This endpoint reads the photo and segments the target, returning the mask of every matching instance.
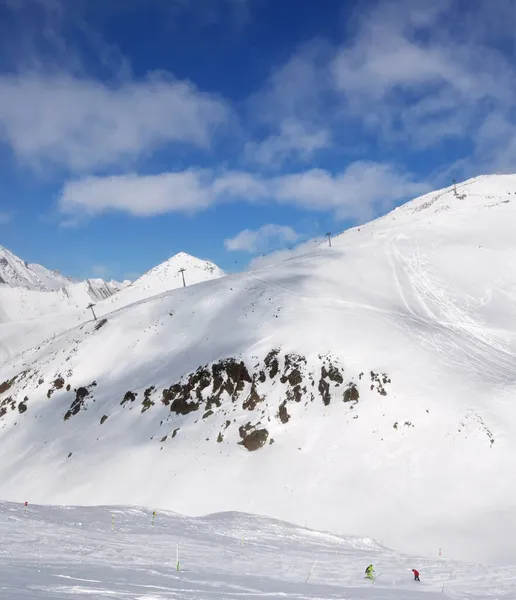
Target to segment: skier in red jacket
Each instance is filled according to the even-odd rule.
[[[412,571],[414,575],[414,580],[416,581],[420,581],[419,577],[419,573],[418,570],[414,569],[412,569]]]

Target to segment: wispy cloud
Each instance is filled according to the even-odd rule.
[[[314,211],[332,211],[339,218],[362,220],[370,216],[378,209],[385,210],[401,199],[415,196],[429,190],[428,185],[416,181],[408,174],[398,171],[390,165],[367,162],[354,162],[343,172],[335,174],[319,169],[293,174],[267,178],[250,173],[233,171],[218,174],[211,170],[191,170],[148,176],[130,175],[107,177],[91,177],[68,182],[64,187],[59,199],[59,210],[70,218],[93,217],[111,211],[122,211],[138,217],[145,217],[175,212],[192,213],[204,210],[213,204],[238,201],[246,202],[272,201]]]
[[[4,225],[9,223],[11,222],[13,217],[12,213],[11,213],[0,211],[0,225]]]
[[[110,86],[96,81],[77,78],[68,75],[44,76],[26,74],[0,76],[0,138],[9,145],[20,160],[31,165],[55,164],[76,171],[90,171],[100,167],[118,165],[129,159],[144,155],[163,145],[173,143],[191,144],[203,148],[208,148],[215,129],[228,118],[229,110],[223,101],[200,92],[190,83],[177,81],[161,74],[152,75],[141,81],[128,81],[122,84]]]
[[[292,227],[273,224],[267,224],[256,230],[245,229],[232,238],[224,240],[225,247],[229,251],[238,251],[247,252],[253,254],[260,252],[267,252],[275,248],[282,247],[297,241],[301,236]]]
[[[300,127],[317,127],[317,131],[331,131],[334,145],[352,152],[357,139],[368,139],[373,147],[406,152],[422,152],[451,140],[459,141],[462,145],[454,150],[460,175],[467,176],[475,172],[507,169],[516,162],[516,118],[512,103],[516,92],[516,67],[502,47],[510,50],[516,7],[514,0],[489,3],[473,0],[461,9],[455,0],[384,0],[361,7],[350,23],[348,34],[342,44],[333,46],[317,43],[303,46],[282,66],[277,68],[261,92],[253,98],[253,110],[264,118],[272,131],[271,137],[254,146],[258,156],[262,147],[265,156],[270,156],[282,137],[282,127],[287,114],[293,116]],[[502,129],[503,133],[498,146],[492,142]]]
[[[315,126],[289,119],[285,119],[279,125],[279,133],[272,135],[260,142],[249,142],[246,146],[245,151],[247,158],[263,165],[281,167],[286,160],[291,159],[299,161],[307,161],[311,159],[316,151],[329,147],[331,143],[331,136],[329,131]]]
[[[276,200],[307,209],[325,210],[334,212],[337,217],[343,219],[348,218],[361,221],[372,217],[376,212],[388,210],[397,201],[403,198],[414,197],[430,190],[428,184],[414,180],[411,175],[396,170],[392,165],[358,161],[350,165],[346,170],[335,175],[321,169],[313,169],[309,171],[281,177],[276,180]]]

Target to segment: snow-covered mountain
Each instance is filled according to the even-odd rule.
[[[516,273],[511,267],[516,261],[516,175],[482,177],[424,196],[367,225],[353,229],[311,252],[260,271],[227,276],[137,302],[56,336],[0,367],[0,449],[10,460],[0,461],[0,497],[20,501],[92,504],[110,503],[155,506],[193,515],[230,509],[259,513],[342,533],[369,535],[392,545],[435,555],[440,547],[450,556],[501,561],[516,560],[516,484],[511,477],[516,447]]]
[[[29,264],[18,257],[4,247],[0,246],[0,323],[30,319],[81,307],[85,307],[88,303],[101,301],[106,299],[127,286],[130,282],[121,283],[114,281],[107,282],[101,279],[89,279],[81,281],[61,275],[58,271],[52,271],[38,264]]]
[[[5,248],[0,245],[0,284],[6,284],[12,287],[19,287],[35,291],[55,291],[74,283],[78,281],[62,275],[56,271],[52,271],[38,264],[30,264],[24,261]]]
[[[114,281],[107,282],[101,279],[90,279],[79,281],[66,277],[39,265],[28,265],[9,251],[2,248],[3,267],[2,276],[4,283],[0,283],[0,361],[12,358],[23,350],[37,345],[48,338],[54,336],[91,318],[91,314],[86,307],[93,302],[98,316],[122,307],[182,286],[183,281],[180,269],[184,269],[185,283],[191,285],[223,276],[224,272],[214,264],[180,252],[143,275],[134,282],[126,281],[121,283]]]
[[[213,263],[199,259],[184,252],[180,252],[144,274],[115,296],[111,297],[98,308],[100,314],[105,314],[113,310],[181,287],[193,285],[225,276],[225,272]]]

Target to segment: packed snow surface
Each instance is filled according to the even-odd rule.
[[[449,557],[504,563],[516,562],[516,480],[512,476],[516,451],[516,270],[516,175],[481,177],[415,200],[372,223],[348,231],[313,251],[263,270],[231,275],[152,296],[157,288],[130,296],[130,305],[118,306],[115,296],[98,304],[99,321],[83,313],[82,320],[23,353],[13,353],[0,367],[0,495],[1,499],[56,504],[128,504],[159,507],[191,516],[229,510],[257,513],[344,534],[367,535],[402,550],[435,555],[440,547]],[[34,320],[33,330],[44,327],[47,338],[51,324]]]
[[[454,562],[443,556],[419,557],[398,554],[368,538],[343,537],[294,526],[287,523],[240,513],[216,514],[194,519],[158,511],[153,523],[152,510],[122,507],[29,506],[26,510],[20,504],[0,503],[0,600],[116,599],[123,600],[258,600],[262,599],[309,600],[423,600],[514,598],[516,594],[516,567],[497,568]],[[377,577],[373,582],[364,578],[365,568],[372,563]],[[414,582],[411,568],[420,570],[421,582]]]

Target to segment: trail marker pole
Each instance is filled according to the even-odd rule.
[[[112,515],[112,528],[113,532],[115,528],[115,518],[113,513]]]
[[[152,520],[152,527],[154,527],[155,523],[156,511],[153,511]]]
[[[180,570],[179,553],[179,545],[177,542],[176,547],[176,571],[179,572]]]
[[[24,513],[26,516],[27,510],[28,502],[26,501],[25,500],[24,507]]]
[[[331,246],[331,232],[327,232],[329,233],[326,233],[326,235],[328,239],[328,243],[330,248]]]
[[[307,584],[312,573],[318,561],[316,560],[312,566],[308,575],[305,581],[305,584]]]

